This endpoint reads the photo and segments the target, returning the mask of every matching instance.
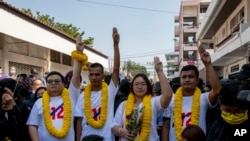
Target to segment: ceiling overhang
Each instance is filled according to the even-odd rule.
[[[222,8],[217,8],[221,6],[219,6],[215,7],[213,13],[219,13],[215,15],[210,15],[209,19],[212,19],[206,21],[211,22],[210,25],[211,26],[208,26],[206,31],[207,31],[204,35],[203,39],[211,39],[215,34],[221,26],[228,18],[232,12],[233,11],[234,11],[237,6],[243,1],[241,0],[225,0],[224,4],[223,2],[219,3],[222,4],[221,7]],[[222,1],[224,0],[220,0]]]

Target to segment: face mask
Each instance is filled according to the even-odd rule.
[[[10,71],[10,74],[15,74],[17,72],[15,71]]]
[[[222,111],[221,114],[221,116],[224,120],[225,121],[230,124],[235,125],[240,124],[247,120],[248,118],[248,112],[246,111],[245,113],[241,113],[233,114],[228,112]]]

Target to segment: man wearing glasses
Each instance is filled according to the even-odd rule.
[[[44,92],[42,98],[37,100],[34,105],[31,111],[27,124],[29,127],[29,132],[30,136],[33,141],[43,141],[47,140],[52,141],[73,141],[75,138],[73,123],[74,115],[73,115],[78,97],[80,93],[80,75],[82,66],[82,62],[74,60],[73,67],[73,74],[71,82],[68,91],[64,86],[64,77],[61,73],[54,71],[50,72],[46,77],[47,87],[47,91]],[[78,37],[76,44],[76,50],[78,54],[83,54],[84,45],[83,45],[80,37]]]

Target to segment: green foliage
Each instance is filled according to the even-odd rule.
[[[168,62],[167,65],[169,67],[173,67],[174,66],[174,62]]]
[[[142,121],[143,109],[145,108],[141,107],[143,108],[138,107],[134,107],[134,108],[130,116],[126,117],[127,119],[128,117],[128,125],[126,127],[127,130],[131,133],[136,135],[139,130],[141,129]]]
[[[138,73],[143,73],[148,75],[146,76],[149,76],[149,72],[148,74],[147,70],[145,66],[141,66],[141,65],[132,61],[126,61],[128,62],[124,63],[123,70],[127,70],[127,72],[131,72],[132,76],[134,76]]]
[[[80,28],[76,27],[75,26],[71,24],[67,24],[58,22],[55,22],[55,18],[50,16],[50,15],[45,14],[47,15],[40,14],[40,12],[36,12],[36,16],[35,16],[39,21],[43,22],[43,23],[53,27],[58,30],[74,38],[75,38],[80,35],[81,36],[85,35],[84,34],[84,31],[80,31],[79,32]],[[90,45],[93,44],[94,38],[92,37],[88,37],[88,38],[84,40],[84,42],[86,45]],[[32,11],[29,9],[22,9],[23,12],[31,16],[33,16]]]

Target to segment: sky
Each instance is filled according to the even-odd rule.
[[[152,62],[154,56],[159,56],[164,64],[165,60],[164,54],[169,53],[174,51],[174,16],[179,15],[180,7],[180,0],[85,0],[42,0],[3,0],[6,2],[18,8],[31,9],[32,13],[40,12],[43,16],[47,14],[55,18],[55,22],[58,22],[67,24],[71,24],[81,29],[79,30],[86,32],[82,39],[89,37],[94,37],[94,42],[93,47],[97,50],[108,56],[112,61],[113,55],[112,27],[117,27],[120,37],[120,46],[119,44],[121,59],[121,63],[125,61],[133,61],[142,65],[146,65],[150,62]]]

